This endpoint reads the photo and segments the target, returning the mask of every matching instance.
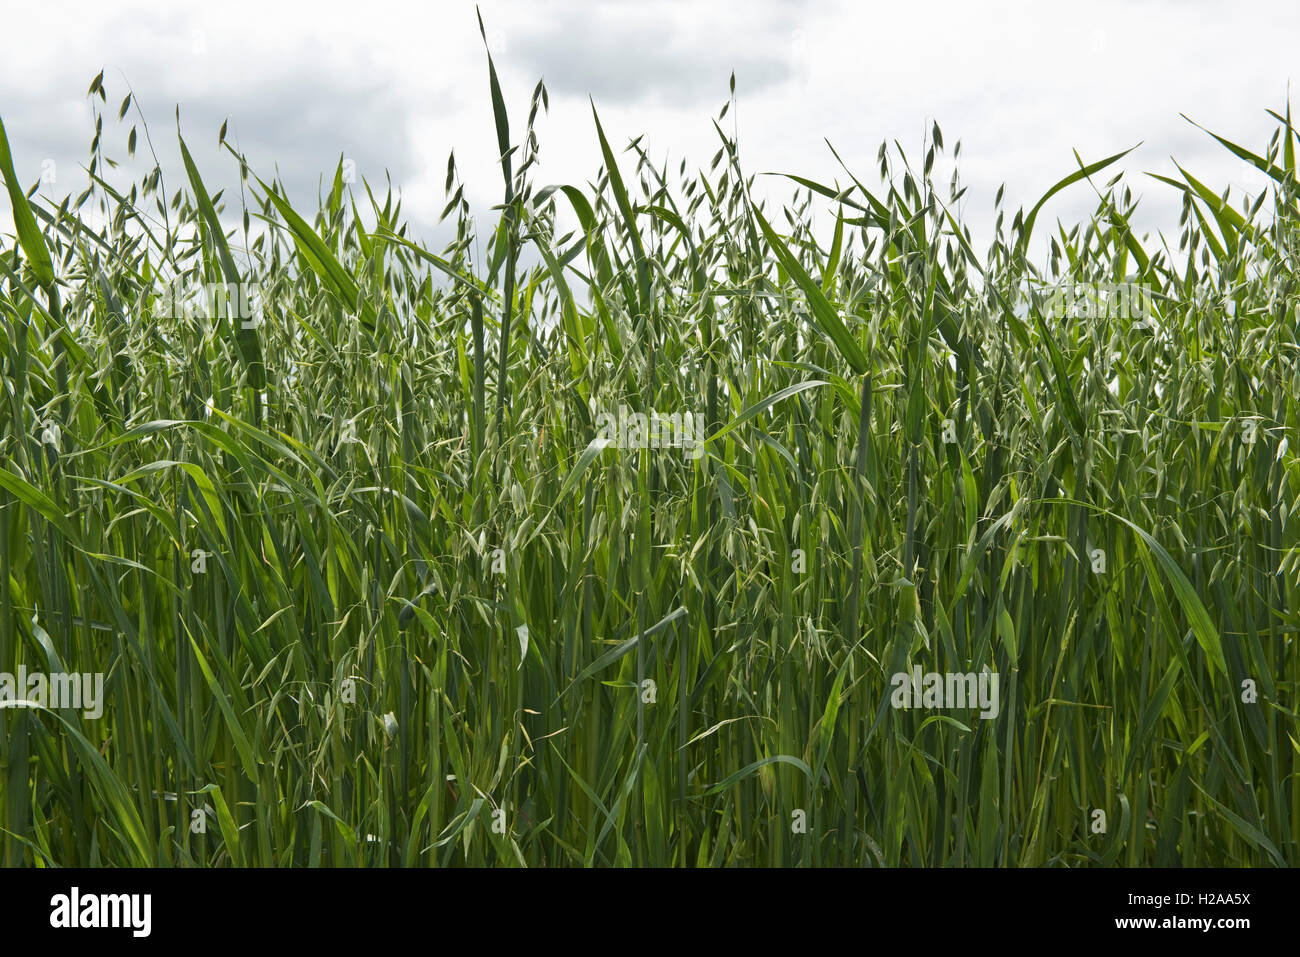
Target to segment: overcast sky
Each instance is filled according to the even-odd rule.
[[[651,155],[706,168],[719,144],[711,121],[728,95],[728,76],[736,72],[737,130],[747,172],[795,172],[817,180],[848,182],[824,143],[828,138],[855,173],[872,186],[880,141],[898,139],[918,161],[922,134],[937,119],[949,148],[962,139],[961,174],[969,189],[963,215],[985,243],[994,193],[1005,182],[1008,207],[1030,206],[1051,184],[1075,167],[1072,150],[1089,162],[1142,142],[1122,163],[1133,191],[1144,197],[1139,229],[1160,230],[1176,245],[1178,194],[1143,173],[1173,173],[1171,155],[1209,185],[1259,189],[1252,172],[1179,114],[1261,153],[1275,125],[1265,108],[1283,110],[1300,46],[1300,3],[1137,0],[1080,4],[943,2],[574,2],[483,0],[480,4],[516,132],[523,127],[533,86],[544,77],[550,94],[550,115],[538,121],[542,163],[535,182],[586,184],[600,161],[588,98],[594,100],[615,150],[640,133]],[[129,87],[136,92],[166,172],[177,177],[174,109],[179,103],[183,131],[212,188],[236,183],[234,161],[217,150],[217,129],[229,117],[229,135],[265,179],[278,168],[295,204],[313,210],[318,181],[344,154],[375,188],[390,176],[416,233],[434,241],[449,150],[453,149],[473,207],[483,216],[501,194],[485,55],[472,4],[453,2],[295,2],[228,0],[184,10],[160,2],[26,3],[3,0],[0,108],[22,181],[33,184],[49,159],[58,173],[46,196],[81,192],[93,125],[86,87],[104,69],[106,151],[121,160],[134,112],[119,129],[116,109]],[[1086,217],[1096,196],[1083,184],[1053,200],[1040,223]],[[769,177],[762,188],[777,201],[789,198],[790,186]],[[0,229],[12,241],[7,205]]]

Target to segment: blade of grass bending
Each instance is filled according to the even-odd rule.
[[[787,273],[793,278],[807,299],[813,318],[814,326],[834,342],[842,358],[860,375],[868,370],[868,361],[862,350],[824,294],[819,284],[815,282],[784,244],[755,205],[751,210],[769,244]]]
[[[217,256],[222,273],[227,284],[241,290],[239,301],[244,302],[243,280],[230,252],[218,215],[185,142],[178,132],[178,139],[185,168],[201,214]],[[239,353],[248,367],[250,384],[254,391],[254,405],[256,421],[260,424],[262,417],[260,392],[266,387],[265,367],[260,338],[255,329],[247,325],[242,316],[228,315],[227,319],[234,333]]]
[[[702,444],[709,445],[745,424],[770,407],[792,395],[830,383],[824,380],[806,380],[806,381],[787,387],[765,398],[743,410],[732,421],[704,440]]]
[[[1063,189],[1100,171],[1123,157],[1142,144],[1140,143],[1126,150],[1091,164],[1084,166],[1060,180],[1049,189],[1034,206],[1024,220],[1016,254],[1023,256],[1028,244],[1037,215],[1046,202]]]
[[[9,144],[2,119],[0,122],[0,172],[3,176],[9,196],[18,242],[39,284],[48,288],[54,283],[54,274],[52,261],[43,237],[37,225],[28,200],[18,181],[13,165]]]

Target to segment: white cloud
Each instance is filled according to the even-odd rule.
[[[1173,171],[1170,154],[1210,184],[1250,184],[1239,161],[1179,116],[1180,111],[1248,148],[1261,149],[1274,127],[1264,108],[1283,107],[1300,29],[1300,10],[1290,3],[1095,2],[1081,8],[1037,3],[690,3],[588,4],[484,0],[482,7],[516,133],[522,128],[533,85],[545,73],[551,95],[550,116],[539,120],[542,182],[586,183],[600,164],[588,98],[593,99],[616,151],[641,132],[649,153],[705,167],[719,144],[711,121],[727,95],[727,76],[736,70],[738,107],[725,121],[738,123],[743,163],[750,172],[789,171],[827,182],[846,179],[823,141],[828,138],[867,185],[875,183],[875,155],[881,140],[899,140],[917,161],[922,132],[937,118],[950,148],[961,138],[966,215],[981,240],[990,224],[993,193],[1005,182],[1007,207],[1027,206],[1074,166],[1072,149],[1089,161],[1143,142],[1122,164],[1133,190],[1145,197],[1137,227],[1176,232],[1177,193],[1141,174]],[[442,206],[446,156],[454,146],[469,198],[483,217],[501,192],[486,62],[473,5],[386,2],[299,4],[230,0],[200,11],[132,1],[108,6],[28,4],[6,12],[6,34],[31,41],[9,45],[0,65],[0,101],[21,176],[34,183],[45,157],[76,171],[92,133],[84,89],[101,67],[111,94],[104,139],[111,154],[125,160],[125,131],[111,128],[127,80],[140,96],[166,170],[174,170],[173,106],[180,102],[184,129],[213,185],[236,185],[234,162],[215,151],[215,130],[225,116],[261,175],[281,171],[296,202],[311,203],[319,176],[330,176],[341,152],[356,159],[359,174],[382,187],[386,170],[404,193],[404,211],[426,235]],[[1048,205],[1041,223],[1087,216],[1095,196],[1080,184]],[[773,198],[788,198],[788,184],[760,179]],[[82,188],[77,177],[55,194]]]

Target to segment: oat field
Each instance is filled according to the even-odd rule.
[[[1300,858],[1300,654],[1300,190],[1289,107],[1262,148],[1219,143],[1269,178],[1257,196],[1224,191],[1176,165],[1139,186],[1182,194],[1182,219],[1155,236],[1131,231],[1137,186],[1114,174],[1118,156],[1063,158],[1060,181],[1029,210],[998,209],[993,243],[977,245],[956,214],[962,183],[932,181],[934,159],[959,152],[935,125],[922,155],[847,156],[835,183],[747,171],[726,108],[717,113],[718,154],[668,169],[591,116],[591,182],[555,186],[540,178],[534,121],[550,104],[541,83],[528,104],[506,104],[490,60],[482,101],[495,117],[502,191],[498,217],[474,220],[454,161],[446,169],[448,248],[432,249],[406,229],[397,195],[332,167],[310,206],[224,145],[235,189],[211,195],[186,145],[226,131],[149,128],[97,78],[88,93],[99,115],[85,192],[48,196],[0,128],[0,167],[15,216],[0,231],[0,856],[6,866],[1294,866]],[[1051,200],[1065,189],[1096,194],[1095,215],[1078,224],[1056,222]],[[107,173],[127,150],[158,164],[126,190]]]

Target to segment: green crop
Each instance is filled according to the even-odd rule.
[[[1108,158],[1079,165],[1027,213],[998,210],[994,241],[982,257],[954,213],[963,188],[930,180],[943,135],[934,127],[921,166],[881,146],[878,185],[771,178],[790,203],[762,204],[719,115],[720,148],[708,169],[666,168],[592,119],[593,183],[539,186],[534,119],[549,103],[539,83],[520,137],[492,68],[489,78],[504,184],[499,218],[480,236],[451,161],[445,213],[457,239],[437,254],[409,235],[395,197],[349,182],[341,161],[315,212],[301,213],[229,145],[240,196],[210,195],[182,139],[183,183],[166,182],[158,165],[126,194],[108,184],[98,126],[88,191],[57,204],[24,190],[0,125],[0,163],[16,225],[0,247],[0,672],[103,674],[103,713],[0,705],[0,862],[10,865],[658,865],[1278,865],[1300,861],[1297,692],[1300,556],[1297,140],[1288,109],[1263,155],[1220,141],[1270,178],[1245,204],[1185,172],[1155,178],[1183,197],[1177,250],[1130,231],[1136,202]],[[998,676],[998,707],[895,707],[892,681],[912,672]],[[1065,187],[1097,194],[1087,223],[1048,226],[1046,201]]]

